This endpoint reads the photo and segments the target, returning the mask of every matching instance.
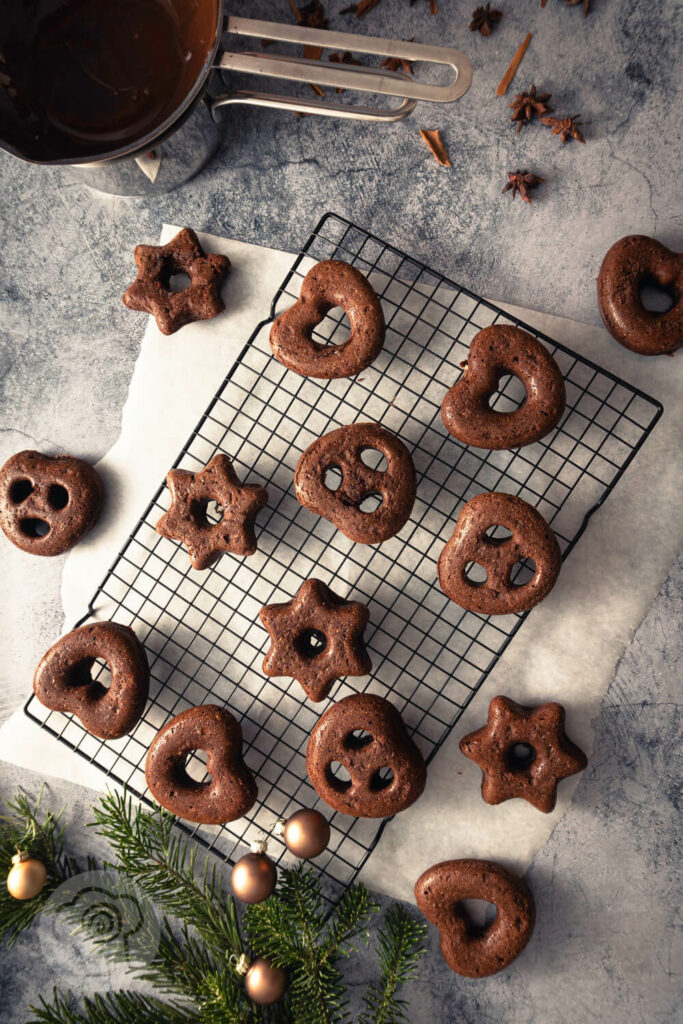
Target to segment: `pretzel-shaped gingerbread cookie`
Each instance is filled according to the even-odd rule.
[[[311,733],[306,755],[306,767],[313,786],[325,802],[337,811],[356,817],[383,817],[395,814],[412,804],[422,794],[426,781],[426,765],[420,752],[406,731],[402,718],[394,706],[383,698],[370,694],[353,694],[330,707],[321,717]],[[343,766],[349,774],[349,780],[342,780],[333,774],[332,765],[336,762]],[[390,778],[385,772],[390,768]]]
[[[339,428],[318,439],[302,454],[295,472],[295,493],[299,503],[327,519],[353,541],[368,544],[377,544],[396,534],[407,522],[414,503],[416,491],[416,475],[410,452],[397,437],[376,423],[361,423]],[[387,470],[373,469],[363,461],[363,452],[376,449],[387,461]],[[341,480],[336,490],[331,489],[328,480],[329,471],[341,472]],[[381,504],[373,511],[364,511],[363,503],[374,498],[381,498]]]
[[[504,493],[491,492],[478,495],[466,503],[458,518],[454,532],[438,559],[438,575],[440,586],[450,599],[464,608],[485,614],[506,614],[526,611],[541,601],[552,589],[561,568],[561,554],[555,535],[537,510],[518,497]],[[532,559],[536,565],[533,578],[525,584],[516,585],[511,578],[514,566],[525,558]],[[469,563],[477,563],[486,570],[487,576],[484,582],[476,582],[467,577]],[[507,539],[493,538],[487,534],[494,526],[503,526],[513,534]]]
[[[339,378],[355,375],[372,363],[379,353],[384,342],[385,326],[382,308],[374,289],[360,272],[348,264],[338,260],[327,260],[319,263],[308,272],[303,281],[299,298],[295,305],[275,319],[270,334],[270,344],[274,355],[281,363],[303,376],[325,379]],[[349,338],[342,344],[322,344],[314,340],[312,331],[333,307],[341,307],[348,316],[351,328]]]

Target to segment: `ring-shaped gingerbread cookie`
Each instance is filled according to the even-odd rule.
[[[300,504],[330,521],[350,539],[358,543],[377,544],[393,536],[400,531],[410,517],[416,494],[416,473],[410,453],[401,440],[377,423],[361,423],[339,428],[318,439],[302,454],[295,472],[295,494]],[[386,469],[372,468],[364,459],[364,452],[377,451],[386,461]],[[342,477],[334,488],[329,477],[335,473]]]
[[[34,692],[39,701],[51,710],[74,713],[89,732],[102,739],[116,739],[130,732],[142,715],[148,695],[149,669],[144,648],[131,628],[114,622],[107,621],[87,624],[77,628],[59,639],[45,654],[37,667],[34,678]],[[108,688],[91,676],[92,668],[97,658],[105,660],[111,671],[111,682]]]
[[[309,777],[318,794],[333,809],[352,816],[373,818],[390,816],[408,807],[422,794],[426,781],[426,766],[421,753],[407,732],[400,714],[392,704],[383,698],[373,694],[353,694],[330,707],[319,719],[311,734],[306,753],[306,766]],[[332,768],[336,762],[348,772],[348,779],[341,779]]]
[[[564,380],[557,364],[542,343],[520,328],[504,325],[495,325],[480,330],[472,340],[464,374],[449,390],[443,400],[441,409],[443,422],[449,432],[460,441],[474,447],[497,450],[521,447],[535,442],[550,432],[560,420],[566,404]],[[500,412],[490,407],[489,401],[496,392],[502,378],[507,375],[515,375],[524,386],[526,394],[523,403],[516,410]]]
[[[509,494],[491,492],[478,495],[465,504],[459,516],[453,534],[438,559],[438,577],[441,588],[450,599],[464,608],[487,615],[525,612],[544,599],[554,586],[561,567],[561,554],[555,535],[538,511],[520,498]],[[536,567],[530,581],[517,586],[513,578],[515,566],[526,558],[534,561]],[[486,580],[474,581],[468,576],[470,563],[476,563],[486,571]],[[488,534],[496,526],[502,526],[512,533],[508,538],[495,538]]]
[[[274,355],[285,366],[303,376],[326,379],[354,376],[371,364],[380,352],[385,338],[385,322],[379,298],[363,274],[349,264],[336,260],[327,260],[317,264],[304,276],[298,301],[274,321],[270,334],[270,344]],[[322,344],[314,339],[313,330],[333,307],[341,307],[347,315],[350,323],[350,336],[341,344]]]
[[[451,970],[462,976],[473,978],[487,977],[504,969],[521,953],[532,935],[535,921],[535,905],[533,897],[523,879],[495,862],[471,859],[459,859],[439,863],[424,871],[415,885],[416,902],[422,912],[439,930],[442,955]],[[497,911],[495,920],[481,928],[473,926],[463,904],[464,899],[478,899],[493,903]]]
[[[604,258],[597,281],[598,301],[601,316],[612,337],[626,347],[641,354],[652,355],[672,353],[683,344],[683,254],[672,251],[656,240],[646,236],[635,235],[624,237],[613,245]],[[641,289],[650,283],[672,294],[673,306],[665,312],[654,312],[646,309],[641,296]]]

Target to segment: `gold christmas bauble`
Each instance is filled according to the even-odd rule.
[[[273,861],[265,853],[249,853],[239,859],[232,870],[231,881],[232,889],[236,897],[246,903],[253,904],[262,902],[272,894],[275,888],[277,877],[277,870]]]
[[[287,988],[287,977],[285,971],[271,964],[263,958],[257,958],[250,966],[245,977],[245,987],[248,997],[255,1003],[262,1005],[269,1005],[281,999]]]
[[[7,888],[11,896],[18,900],[30,900],[40,893],[46,883],[47,873],[45,865],[40,861],[24,853],[18,853],[12,859],[12,866],[7,878]]]
[[[291,816],[287,821],[284,827],[283,838],[288,849],[297,857],[304,859],[310,859],[316,857],[327,848],[330,838],[330,827],[324,816],[316,810],[310,809],[302,809]]]

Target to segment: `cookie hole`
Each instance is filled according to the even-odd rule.
[[[489,576],[484,566],[476,562],[469,562],[465,567],[464,574],[467,582],[475,586],[483,586]]]
[[[9,501],[14,504],[20,504],[26,500],[35,489],[31,481],[27,479],[20,479],[12,482],[9,489]]]
[[[314,658],[323,652],[327,645],[327,639],[324,633],[315,629],[308,629],[298,635],[295,642],[298,653],[305,658]]]
[[[220,503],[214,500],[209,501],[193,501],[191,505],[192,514],[195,521],[199,526],[214,526],[218,524],[223,520],[224,510]]]
[[[381,792],[388,788],[392,783],[394,778],[393,770],[389,766],[384,766],[377,770],[371,777],[369,783],[369,788],[371,792]]]
[[[345,745],[348,750],[361,750],[373,741],[373,736],[365,730],[360,729],[356,729],[345,738]]]
[[[207,752],[201,749],[198,749],[191,752],[187,757],[185,761],[184,768],[185,773],[191,781],[201,784],[212,781],[212,777],[207,769]]]
[[[669,312],[678,301],[678,295],[676,289],[672,286],[662,286],[652,277],[647,276],[643,280],[639,292],[642,305],[649,312],[659,315]]]
[[[348,316],[341,307],[333,307],[327,311],[327,315],[314,331],[315,340],[318,344],[336,347],[345,343],[350,339],[351,327]]]
[[[383,453],[377,449],[373,448],[363,448],[360,452],[360,460],[369,468],[378,472],[386,472],[388,468],[388,463],[387,459]]]
[[[506,752],[505,759],[508,770],[515,771],[526,771],[536,759],[536,751],[534,747],[527,743],[515,743]]]
[[[104,658],[86,658],[74,664],[68,675],[68,685],[73,688],[84,687],[91,687],[91,696],[97,698],[103,697],[111,687],[112,678],[110,666]]]
[[[351,785],[351,777],[344,765],[337,761],[333,761],[326,767],[325,772],[329,785],[338,792],[342,793],[348,790]]]
[[[489,407],[499,413],[508,413],[520,408],[526,399],[526,390],[521,380],[513,374],[504,374],[499,377],[497,390],[489,397]]]
[[[324,473],[323,480],[324,486],[329,490],[334,492],[338,490],[342,481],[342,472],[339,466],[334,465],[327,468]]]
[[[50,532],[50,524],[44,520],[37,518],[27,518],[20,521],[20,530],[25,536],[31,539],[36,539],[44,537]]]
[[[512,531],[500,524],[494,524],[485,531],[486,538],[491,542],[498,545],[504,543],[512,538]]]
[[[497,908],[495,904],[479,898],[465,898],[457,903],[457,910],[467,919],[468,934],[472,937],[481,936],[490,927],[497,917]]]
[[[185,291],[190,286],[190,277],[187,273],[180,271],[175,273],[171,273],[166,284],[166,288],[169,292],[178,293]]]
[[[62,485],[54,484],[49,487],[47,498],[48,503],[53,510],[60,510],[65,508],[69,501],[69,495],[67,490]]]
[[[369,492],[363,496],[358,504],[358,510],[365,514],[371,514],[377,511],[382,506],[382,495],[376,492]]]
[[[510,570],[509,578],[512,585],[517,587],[525,585],[532,581],[536,573],[536,564],[531,558],[526,558],[514,563]]]

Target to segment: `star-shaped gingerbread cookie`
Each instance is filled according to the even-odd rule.
[[[173,469],[167,475],[167,482],[172,500],[171,506],[156,525],[157,532],[165,537],[181,541],[187,548],[192,565],[197,569],[206,569],[225,552],[241,555],[253,554],[256,549],[254,522],[257,513],[267,503],[267,491],[260,485],[240,484],[230,460],[225,454],[217,453],[199,473]],[[211,524],[206,515],[209,502],[216,502],[222,515],[219,522]]]
[[[261,608],[260,617],[271,638],[271,644],[263,663],[264,674],[271,676],[291,676],[301,684],[307,695],[314,702],[322,701],[328,694],[334,681],[341,676],[359,676],[367,674],[371,669],[371,661],[364,644],[363,633],[369,619],[368,607],[361,602],[348,601],[340,597],[319,580],[310,578],[304,582],[293,599],[287,602],[268,605]]]
[[[204,252],[194,231],[185,227],[167,244],[160,246],[138,245],[133,252],[139,275],[123,296],[124,304],[132,309],[153,314],[162,333],[169,335],[190,322],[211,319],[223,311],[225,307],[220,292],[221,285],[231,268],[230,260],[224,255]],[[171,291],[171,278],[179,273],[189,276],[189,284],[181,291]]]
[[[490,704],[487,725],[467,735],[460,742],[460,750],[483,770],[482,797],[488,804],[496,804],[520,796],[545,813],[551,812],[555,806],[559,781],[583,770],[588,762],[585,753],[567,737],[564,727],[566,713],[560,704],[552,702],[532,707],[524,707],[504,696],[495,696]]]

